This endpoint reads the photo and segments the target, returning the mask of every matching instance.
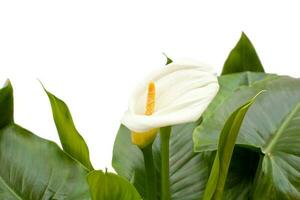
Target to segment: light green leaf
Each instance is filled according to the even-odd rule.
[[[257,95],[256,96],[236,110],[230,116],[227,120],[222,130],[218,143],[218,148],[210,175],[205,191],[204,198],[202,199],[207,200],[214,199],[219,200],[223,198],[224,189],[232,156],[237,136],[245,115],[249,107],[253,104],[255,99]]]
[[[93,200],[140,200],[141,198],[140,196],[132,184],[131,184],[125,179],[124,178],[112,173],[103,172],[99,170],[100,171],[93,171],[89,173],[87,178],[90,188],[91,195]]]
[[[220,132],[228,116],[247,99],[262,89],[268,90],[265,94],[261,96],[249,110],[241,128],[237,141],[237,145],[250,149],[258,154],[261,154],[261,160],[257,168],[256,176],[253,191],[253,199],[276,199],[280,200],[291,199],[300,199],[300,150],[299,146],[300,142],[300,113],[299,109],[300,95],[300,80],[285,76],[272,80],[258,83],[237,92],[224,102],[222,106],[215,110],[211,117],[204,119],[202,124],[195,130],[195,150],[199,151],[216,150]]]
[[[222,74],[222,75],[234,73],[247,71],[260,72],[264,72],[264,70],[259,58],[251,42],[245,34],[243,32],[239,41],[232,51],[230,53],[223,67]]]
[[[88,170],[93,170],[93,167],[90,161],[88,147],[83,138],[79,133],[76,128],[73,121],[71,114],[67,106],[63,101],[52,94],[46,90],[45,90],[49,98],[51,105],[53,116],[63,149],[74,158],[84,165]]]

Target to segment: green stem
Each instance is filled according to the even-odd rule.
[[[157,185],[155,168],[153,159],[152,148],[152,144],[149,145],[145,147],[146,148],[141,149],[143,153],[144,158],[144,162],[146,171],[146,199],[149,200],[156,200],[157,198]]]
[[[169,142],[171,131],[171,127],[164,127],[160,129],[160,133],[161,151],[161,199],[164,200],[169,200],[171,199],[170,190],[169,171]]]

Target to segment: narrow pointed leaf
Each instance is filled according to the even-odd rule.
[[[46,90],[45,90],[49,98],[51,105],[54,120],[60,139],[63,149],[74,158],[84,165],[88,170],[93,170],[93,167],[90,161],[89,152],[88,147],[83,138],[79,133],[76,128],[73,121],[71,114],[67,106],[63,101],[52,94]]]
[[[103,172],[99,170],[100,171],[93,171],[89,173],[87,178],[90,188],[91,195],[93,200],[141,200],[141,198],[139,194],[136,190],[134,186],[124,178],[112,173]]]
[[[264,70],[259,58],[254,47],[251,42],[248,38],[243,32],[239,41],[232,51],[230,53],[223,67],[222,74],[222,75],[234,73],[247,71],[260,72],[264,72]]]
[[[231,159],[232,157],[235,144],[239,131],[245,115],[249,108],[254,102],[257,95],[235,111],[230,116],[227,120],[222,130],[219,140],[218,145],[218,149],[216,155],[207,185],[205,191],[203,200],[208,200],[212,199],[219,200],[223,198],[225,184],[227,177]]]

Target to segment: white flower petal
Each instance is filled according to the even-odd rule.
[[[143,132],[153,128],[157,128],[172,125],[195,121],[200,117],[216,94],[219,87],[216,75],[213,74],[212,68],[205,65],[198,66],[189,64],[180,64],[172,63],[148,76],[142,83],[140,83],[134,92],[130,100],[129,109],[125,114],[121,122],[131,130],[137,132]],[[150,116],[144,115],[147,95],[147,89],[149,81],[154,81],[156,88],[156,101],[155,112]]]

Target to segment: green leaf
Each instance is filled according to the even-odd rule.
[[[50,101],[53,114],[53,116],[63,149],[74,158],[84,165],[88,170],[93,170],[93,167],[90,161],[88,147],[83,138],[79,133],[76,128],[72,119],[71,114],[67,106],[63,101],[52,94],[45,89]]]
[[[202,124],[194,132],[195,150],[200,152],[210,150],[216,150],[219,135],[224,124],[229,115],[247,99],[257,92],[263,89],[268,90],[261,98],[257,99],[256,103],[250,108],[243,122],[237,141],[237,145],[257,152],[257,154],[261,154],[261,158],[256,175],[253,191],[253,199],[276,199],[280,200],[289,199],[300,199],[300,150],[299,146],[300,142],[300,113],[299,109],[300,95],[300,80],[284,76],[279,78],[268,81],[263,81],[237,92],[224,102],[222,106],[215,110],[211,117],[204,119]]]
[[[220,88],[216,96],[210,104],[204,113],[203,112],[202,118],[205,123],[214,117],[216,110],[221,109],[226,106],[225,104],[229,101],[231,101],[233,95],[234,95],[240,91],[258,84],[271,81],[280,77],[273,74],[268,74],[256,72],[241,72],[243,73],[238,73],[226,75],[222,76],[218,78]],[[198,139],[203,127],[201,123],[195,130],[193,136],[194,143],[194,147],[196,152],[200,152],[208,150],[216,150],[216,145],[215,140],[212,145],[204,146],[203,143],[208,144],[207,141]],[[245,102],[250,98],[263,89],[254,91],[250,94],[241,100],[240,100],[238,104],[233,104],[234,107],[231,110],[231,112],[227,112],[227,114],[223,119],[225,120],[219,121],[215,121],[207,126],[212,126],[212,130],[217,124],[219,130],[221,131],[227,119],[233,111],[239,108]],[[217,140],[219,138],[213,138]]]
[[[239,41],[232,51],[230,53],[223,67],[222,74],[222,75],[234,73],[247,71],[260,72],[264,72],[263,66],[262,65],[253,45],[246,35],[243,32]]]
[[[140,196],[133,185],[131,184],[125,179],[115,174],[105,172],[104,174],[102,171],[98,170],[99,171],[93,171],[89,173],[87,178],[90,188],[91,195],[93,200],[140,200],[141,198]]]
[[[199,200],[199,198],[203,196],[205,186],[209,176],[215,153],[211,152],[195,153],[193,151],[192,136],[193,129],[198,126],[199,122],[191,123],[173,126],[170,141],[170,184],[172,200]],[[145,172],[143,156],[139,148],[132,144],[131,145],[130,132],[125,126],[121,126],[114,144],[113,159],[112,164],[117,173],[133,183],[143,198],[145,198]],[[253,164],[256,166],[259,158],[251,152],[245,150],[234,153],[233,160],[239,166],[233,165],[229,172],[230,182],[225,190],[226,195],[229,200],[243,199],[247,195],[248,195],[255,171],[252,170]],[[157,180],[160,181],[160,140],[159,133],[153,145],[154,163],[156,167],[157,175]],[[160,182],[158,182],[157,191],[160,191]],[[245,159],[245,155],[249,155],[249,159]]]
[[[242,123],[247,111],[248,111],[249,107],[253,104],[255,99],[260,93],[258,94],[231,114],[227,120],[222,130],[218,143],[218,148],[213,165],[212,169],[205,191],[204,198],[202,199],[207,200],[214,199],[219,200],[223,198],[224,189],[232,156],[237,136]]]
[[[13,111],[13,89],[9,80],[8,80],[5,84],[3,88],[1,88],[0,93],[0,128],[1,128],[9,124],[14,122]]]
[[[223,102],[228,98],[230,98],[233,93],[246,87],[252,86],[254,84],[261,81],[267,81],[278,78],[278,76],[273,74],[268,74],[257,72],[240,72],[242,73],[237,73],[233,74],[225,75],[218,77],[218,81],[220,86],[218,93],[206,110],[203,115],[203,118],[206,118],[210,116],[218,107],[222,107]]]
[[[8,125],[0,130],[0,161],[1,165],[0,170],[0,199],[6,200],[25,199],[23,200],[34,199],[54,199],[61,200],[65,199],[74,200],[86,200],[90,199],[88,189],[88,185],[85,178],[88,171],[79,163],[66,154],[54,143],[40,138],[17,125]]]

